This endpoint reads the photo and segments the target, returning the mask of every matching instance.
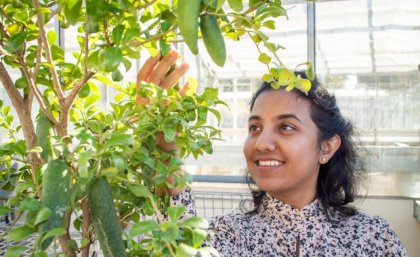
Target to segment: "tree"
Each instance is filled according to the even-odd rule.
[[[32,250],[22,246],[9,247],[7,256],[19,256],[25,251],[29,251],[35,256],[46,256],[46,251],[61,251],[66,256],[89,256],[91,244],[97,239],[105,256],[193,256],[199,251],[204,257],[215,250],[200,246],[206,237],[205,229],[208,223],[203,218],[195,217],[182,221],[178,219],[185,210],[181,207],[170,207],[167,195],[157,194],[160,188],[182,186],[190,181],[189,175],[177,173],[182,163],[180,159],[192,153],[196,158],[204,152],[212,153],[212,140],[217,139],[220,133],[218,129],[205,125],[209,113],[221,118],[214,106],[224,103],[217,98],[217,89],[207,87],[201,94],[191,91],[181,96],[176,89],[164,90],[152,84],[144,84],[138,91],[135,84],[123,81],[122,70],[130,70],[132,61],[139,58],[142,49],[146,49],[154,56],[159,50],[164,56],[176,42],[185,41],[192,53],[198,54],[197,42],[202,39],[210,56],[217,65],[224,65],[226,57],[225,37],[236,41],[245,36],[251,37],[260,53],[259,60],[267,65],[267,72],[262,79],[272,82],[274,87],[286,86],[290,89],[294,87],[307,91],[310,86],[310,81],[297,77],[283,65],[276,52],[280,47],[269,40],[263,29],[275,29],[274,18],[287,15],[279,0],[261,1],[251,0],[247,6],[242,0],[183,0],[174,1],[138,0],[60,0],[1,0],[0,21],[0,80],[17,113],[20,125],[14,129],[10,107],[0,102],[0,126],[9,134],[9,141],[0,146],[0,174],[3,188],[15,193],[0,210],[0,214],[7,214],[14,205],[17,209],[17,217],[4,234],[7,240],[18,242],[31,235],[38,235]],[[59,45],[57,31],[48,28],[57,20],[63,32],[70,28],[77,28],[78,50],[73,53],[74,61],[66,60],[63,47]],[[101,98],[98,87],[101,83],[111,86],[119,91],[109,111],[101,110],[95,103]],[[176,141],[180,156],[165,152],[155,144],[160,133],[167,142]],[[134,100],[137,94],[153,100],[146,106],[136,106]],[[79,232],[81,240],[72,239],[70,230]],[[34,100],[38,103],[39,111],[33,120]],[[22,226],[14,226],[19,219],[24,219]],[[175,178],[173,183],[168,183],[167,176]],[[305,63],[308,67],[308,75],[312,75],[310,64]],[[11,165],[15,162],[21,163],[18,169]]]

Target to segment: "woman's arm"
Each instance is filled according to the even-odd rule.
[[[136,87],[139,91],[142,82],[151,83],[158,85],[163,88],[171,88],[176,85],[184,74],[188,71],[189,67],[187,63],[183,63],[175,68],[174,70],[168,73],[171,68],[176,64],[179,56],[178,52],[172,50],[167,55],[162,58],[160,54],[149,58],[140,69],[137,75]],[[176,153],[176,142],[166,142],[162,132],[158,132],[156,136],[157,145],[165,151]],[[141,96],[137,93],[136,100],[136,105],[145,105],[149,103],[150,99]],[[166,191],[171,195],[176,195],[182,192],[183,188],[170,188]],[[180,88],[180,95],[184,94],[188,89],[188,84],[186,84]],[[173,184],[173,177],[168,177],[167,179],[168,183]]]

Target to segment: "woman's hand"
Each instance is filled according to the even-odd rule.
[[[152,84],[158,85],[163,88],[169,88],[173,87],[178,83],[182,76],[186,73],[189,68],[188,63],[183,63],[168,74],[168,72],[170,69],[176,62],[179,56],[178,52],[171,50],[166,56],[161,59],[161,55],[159,54],[154,57],[150,57],[144,64],[139,71],[137,75],[136,89],[139,90],[141,86],[141,82],[154,83]],[[164,150],[168,152],[176,150],[176,146],[175,142],[166,142],[162,132],[158,132],[157,137],[157,145]],[[149,104],[149,99],[141,96],[137,93],[136,100],[136,105]],[[188,83],[179,89],[182,96],[188,89]]]
[[[182,76],[186,73],[189,68],[188,63],[183,63],[168,74],[169,69],[176,63],[179,56],[178,52],[172,50],[164,57],[162,59],[160,54],[154,57],[150,57],[144,64],[138,72],[136,86],[137,90],[139,90],[141,86],[141,82],[154,83],[152,84],[158,85],[163,88],[170,88],[175,86],[179,81]],[[166,142],[164,138],[163,132],[158,132],[156,136],[157,145],[167,152],[171,152],[176,151],[176,142]],[[157,194],[163,194],[167,192],[171,195],[175,195],[182,191],[182,188],[172,188],[168,189],[158,189]],[[141,96],[137,93],[136,100],[136,105],[145,105],[149,103],[150,99]],[[181,95],[185,94],[188,89],[188,83],[179,89]],[[174,176],[168,176],[166,181],[170,184],[174,183]]]

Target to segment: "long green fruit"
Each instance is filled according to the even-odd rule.
[[[122,237],[121,231],[113,202],[112,189],[105,177],[96,177],[90,183],[88,189],[88,194],[89,206],[96,236],[100,244],[104,257],[125,257],[126,255],[124,243]]]
[[[43,112],[41,112],[37,121],[36,126],[36,135],[38,142],[39,146],[42,148],[41,157],[44,161],[48,161],[48,156],[52,155],[53,150],[52,149],[51,141],[51,137],[53,134],[53,125],[51,121],[47,118]]]
[[[185,42],[193,54],[198,54],[198,19],[200,12],[201,0],[178,0],[178,24],[180,32]]]
[[[40,232],[43,233],[55,228],[64,227],[64,217],[70,201],[70,188],[71,182],[70,171],[67,163],[63,160],[53,160],[48,163],[42,179],[42,189],[41,202],[42,206],[47,207],[52,211],[51,215],[40,227]],[[42,249],[46,249],[52,242],[53,238],[48,238],[42,242],[41,247]]]
[[[212,59],[217,65],[222,66],[225,64],[226,58],[226,47],[224,39],[218,24],[215,16],[209,15],[202,15],[200,21],[200,27],[202,35],[203,41],[207,50],[207,51]]]

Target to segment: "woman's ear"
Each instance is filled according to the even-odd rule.
[[[327,140],[324,140],[321,144],[321,153],[319,161],[320,164],[324,164],[328,162],[339,148],[341,144],[341,137],[338,135],[334,135],[334,136]]]

